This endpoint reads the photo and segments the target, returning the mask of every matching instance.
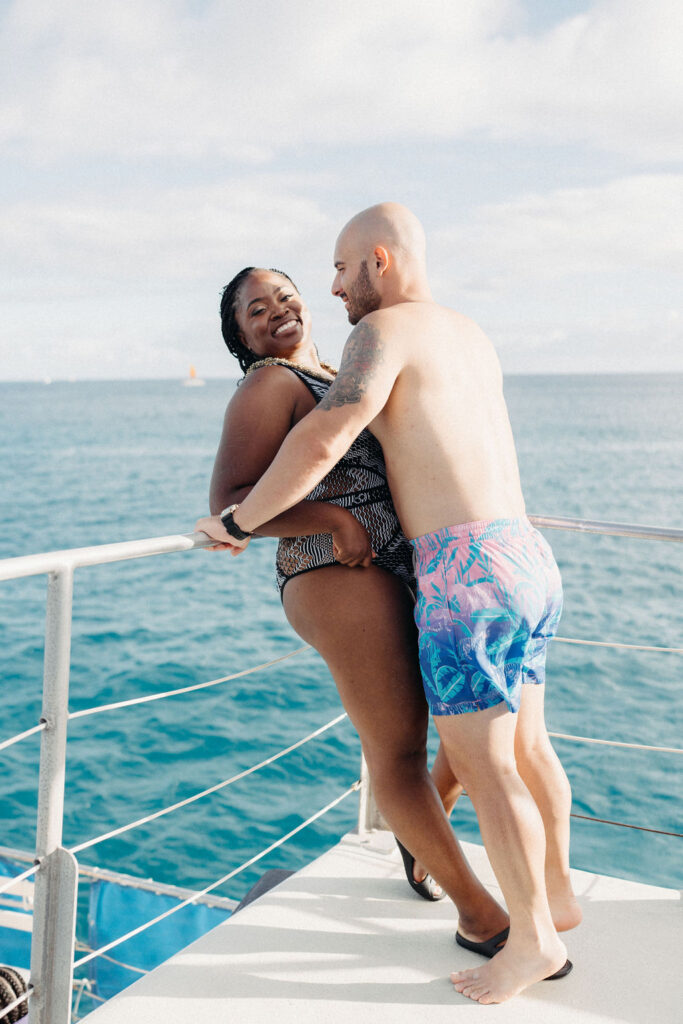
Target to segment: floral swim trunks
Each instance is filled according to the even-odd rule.
[[[519,709],[522,683],[544,684],[547,643],[557,631],[562,609],[562,586],[559,570],[548,543],[526,518],[474,522],[445,528],[412,540],[418,585],[415,617],[419,632],[419,656],[426,697],[433,715],[453,715],[485,709],[504,701],[513,713]]]

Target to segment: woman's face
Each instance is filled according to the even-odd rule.
[[[252,272],[240,288],[236,309],[236,319],[244,342],[250,350],[260,357],[272,356],[290,359],[302,346],[310,344],[310,314],[301,297],[289,279],[271,271],[257,270]]]

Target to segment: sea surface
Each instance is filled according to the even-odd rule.
[[[235,383],[215,380],[198,389],[171,381],[0,385],[0,557],[187,532],[206,510],[208,485],[225,407]],[[70,709],[75,710],[214,679],[273,659],[301,645],[283,615],[272,569],[275,541],[261,540],[240,557],[193,551],[77,570],[75,582]],[[214,785],[280,750],[340,713],[334,682],[317,654],[309,653],[262,671],[195,693],[76,720],[69,727],[64,845],[76,844]],[[682,376],[509,377],[506,388],[529,513],[683,527]],[[275,764],[190,806],[84,852],[83,862],[182,885],[203,887],[248,859],[342,793],[358,777],[360,746],[348,720]],[[564,575],[565,598],[561,636],[682,648],[681,591],[683,545],[546,531]],[[548,727],[556,732],[652,745],[683,747],[681,687],[683,656],[554,644],[549,657],[547,700]],[[555,741],[571,781],[577,814],[682,833],[680,755]],[[0,741],[37,724],[41,704],[45,579],[37,577],[0,584]],[[578,867],[664,885],[681,886],[681,839],[575,819],[571,861]],[[0,845],[29,850],[34,846],[39,736],[0,753]],[[239,898],[267,867],[296,868],[327,848],[356,823],[356,795],[226,885],[221,893]],[[452,818],[462,838],[479,837],[471,804],[464,798]]]

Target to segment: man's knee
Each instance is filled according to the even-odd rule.
[[[460,745],[452,743],[445,743],[442,736],[442,744],[452,772],[469,796],[482,788],[498,787],[505,786],[509,779],[519,776],[513,749],[509,745],[499,748],[494,745],[487,749],[483,747],[476,750],[464,751]]]
[[[519,769],[529,772],[544,773],[553,771],[558,763],[558,758],[546,733],[528,737],[523,736],[517,739],[515,746],[515,755]]]

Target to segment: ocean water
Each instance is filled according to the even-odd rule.
[[[196,390],[165,382],[0,384],[0,557],[189,531],[206,508],[208,484],[224,409],[235,384],[216,380]],[[75,580],[71,689],[72,710],[208,680],[275,658],[301,644],[283,617],[272,568],[275,541],[261,540],[239,559],[200,550],[78,570]],[[74,721],[69,728],[64,844],[78,843],[211,786],[279,750],[340,713],[340,703],[326,667],[313,652],[209,690]],[[682,527],[683,457],[680,400],[683,378],[671,376],[509,377],[506,387],[529,512]],[[276,764],[194,805],[85,852],[83,862],[182,885],[204,886],[258,852],[342,792],[358,776],[359,742],[347,721]],[[681,545],[546,531],[563,573],[566,598],[560,635],[681,648]],[[549,657],[547,705],[548,727],[559,732],[680,748],[682,655],[554,645]],[[571,779],[576,813],[681,833],[681,758],[677,755],[557,742],[556,746]],[[40,715],[46,579],[38,577],[0,584],[0,740],[35,725]],[[571,855],[574,866],[665,885],[681,886],[681,839],[575,820]],[[0,845],[30,850],[34,842],[39,736],[0,753]],[[270,866],[299,867],[354,825],[357,798],[352,797],[277,851],[227,884],[222,893],[238,897]],[[462,838],[479,836],[471,805],[463,799],[452,819]]]

